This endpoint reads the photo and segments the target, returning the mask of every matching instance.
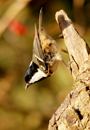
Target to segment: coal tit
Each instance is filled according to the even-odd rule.
[[[35,26],[35,35],[33,45],[33,53],[32,60],[25,74],[26,87],[24,88],[28,88],[29,86],[30,85],[36,82],[46,78],[52,75],[53,74],[54,74],[58,67],[59,61],[63,59],[62,58],[60,54],[59,53],[56,42],[54,39],[47,35],[47,34],[42,25],[42,8],[41,8],[39,16],[39,26],[38,31],[36,25]]]

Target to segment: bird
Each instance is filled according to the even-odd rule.
[[[35,26],[35,35],[33,43],[33,50],[32,61],[31,61],[29,66],[27,70],[26,69],[25,78],[26,84],[25,89],[27,89],[30,85],[35,83],[48,77],[54,74],[58,67],[59,63],[59,61],[63,61],[64,64],[66,65],[62,58],[60,54],[59,53],[56,41],[46,33],[45,29],[43,27],[42,22],[42,18],[43,8],[41,8],[39,15],[39,26],[37,31],[36,23]]]

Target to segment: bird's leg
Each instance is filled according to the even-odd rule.
[[[56,40],[54,39],[64,38],[63,34],[61,34],[57,37],[52,39]]]
[[[71,75],[72,73],[71,65],[71,61],[70,60],[69,65],[66,64],[62,58],[61,55],[57,55],[56,58],[57,60],[62,61],[67,68],[68,70],[69,68]]]

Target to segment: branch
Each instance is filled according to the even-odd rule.
[[[67,48],[71,64],[72,74],[72,75],[74,78],[73,91],[71,91],[68,95],[65,100],[53,115],[50,121],[49,122],[48,130],[85,130],[90,129],[90,55],[89,57],[90,50],[86,42],[85,41],[79,34],[75,28],[72,22],[68,17],[66,13],[62,10],[58,12],[55,14],[56,20],[61,30],[64,37],[65,44]]]

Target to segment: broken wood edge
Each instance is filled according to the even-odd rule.
[[[57,19],[58,14],[56,17],[56,19],[57,21],[64,37],[65,44],[68,50],[68,53],[71,61],[73,61],[73,64],[71,64],[72,70],[72,74],[75,80],[74,79],[73,90],[68,95],[64,101],[56,111],[53,115],[49,122],[48,129],[49,130],[85,130],[90,129],[90,59],[89,50],[90,50],[87,44],[83,38],[79,35],[71,21],[70,19],[70,23],[69,27],[71,24],[73,38],[75,33],[75,37],[78,37],[81,42],[82,43],[78,43],[81,45],[83,44],[82,50],[81,51],[81,55],[78,55],[78,56],[82,56],[81,61],[81,63],[78,61],[80,58],[77,59],[77,54],[76,56],[74,56],[76,52],[79,52],[76,50],[74,52],[74,54],[71,49],[76,49],[72,47],[68,46],[67,42],[70,42],[71,39],[71,43],[70,44],[75,43],[77,46],[74,47],[76,47],[78,46],[77,43],[74,41],[75,42],[73,43],[71,38],[68,40],[67,30],[64,30],[68,28],[68,27],[64,28],[65,24],[65,22],[63,23],[60,23]],[[64,13],[62,11],[58,13]],[[72,57],[72,55],[74,57],[74,61]],[[67,14],[64,11],[65,15]],[[73,71],[77,71],[76,73]],[[69,33],[68,33],[69,35],[71,34]],[[62,22],[62,20],[60,21]],[[74,34],[73,33],[74,30]],[[85,56],[84,54],[85,52]]]
[[[74,78],[75,79],[79,73],[79,70],[83,63],[88,59],[88,55],[90,52],[90,50],[87,43],[85,41],[80,35],[74,26],[72,22],[65,12],[64,10],[59,10],[61,11],[56,12],[55,17],[56,20],[59,26],[59,27],[61,30],[64,37],[64,41],[67,49],[68,51],[69,56],[71,64],[72,75]]]

